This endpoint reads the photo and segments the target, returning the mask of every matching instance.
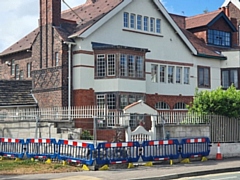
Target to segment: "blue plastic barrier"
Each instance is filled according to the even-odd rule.
[[[110,164],[116,164],[127,163],[138,162],[139,158],[140,157],[138,152],[139,146],[140,146],[138,142],[120,142],[118,143],[99,143],[97,149],[97,156],[96,160],[97,164],[101,165]]]
[[[182,145],[181,157],[184,158],[190,158],[199,157],[208,156],[210,152],[210,139],[207,137],[202,137],[200,138],[190,138],[182,139],[181,143]]]
[[[24,143],[25,145],[24,139],[20,139],[6,138],[0,138],[0,155],[5,157],[14,158],[21,158],[19,159],[23,158],[24,154]]]
[[[59,140],[58,143],[58,158],[59,160],[63,160],[69,162],[77,163],[79,164],[92,165],[94,161],[93,156],[94,150],[94,146],[93,144],[76,141],[68,140]]]
[[[178,159],[179,157],[179,150],[178,152],[179,145],[179,141],[176,139],[170,139],[172,140],[167,140],[149,141],[144,141],[142,145],[142,157],[143,161],[161,161],[173,159]]]
[[[50,138],[48,139],[27,139],[26,142],[26,154],[27,158],[42,159],[55,159],[57,156],[57,151],[56,153],[57,147],[56,149],[57,144],[55,139]]]

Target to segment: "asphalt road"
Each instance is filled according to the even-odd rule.
[[[185,178],[181,178],[178,180],[239,180],[240,178],[240,172],[230,172],[228,173],[211,174],[202,176],[190,177]]]

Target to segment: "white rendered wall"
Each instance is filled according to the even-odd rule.
[[[150,0],[138,1],[140,0],[134,0],[133,2],[107,22],[97,30],[85,39],[78,38],[76,41],[78,45],[74,47],[74,50],[80,50],[93,51],[91,42],[95,42],[141,48],[145,48],[151,50],[146,55],[146,60],[154,60],[154,63],[160,65],[161,63],[155,62],[155,60],[170,62],[194,64],[190,68],[190,84],[186,85],[182,84],[154,83],[151,82],[151,66],[152,62],[146,62],[146,81],[119,79],[110,79],[100,80],[94,79],[94,68],[83,67],[86,65],[94,66],[94,55],[74,55],[73,65],[77,67],[73,70],[74,79],[73,77],[73,89],[86,89],[93,88],[97,92],[117,91],[136,92],[141,92],[149,94],[156,94],[154,93],[169,95],[193,95],[197,86],[197,64],[204,66],[209,66],[211,69],[211,90],[219,86],[220,86],[220,60],[214,59],[209,59],[193,56],[190,50],[176,32],[157,8],[157,6]],[[123,12],[138,14],[145,16],[157,18],[161,19],[161,36],[152,36],[154,35],[125,31],[127,29],[123,27]],[[181,66],[182,68],[187,66]]]

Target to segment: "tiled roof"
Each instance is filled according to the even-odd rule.
[[[225,59],[225,57],[220,53],[218,52],[221,52],[222,48],[219,48],[211,46],[206,45],[204,41],[200,39],[196,36],[190,32],[185,29],[181,29],[182,31],[188,39],[197,50],[199,56],[200,55],[213,56],[217,58],[221,58]]]
[[[32,45],[36,38],[39,32],[39,28],[36,29],[17,42],[2,52],[0,55],[1,56],[8,54],[17,52],[25,50],[31,49]]]
[[[186,29],[190,29],[204,26],[208,25],[212,20],[222,12],[222,10],[218,9],[220,10],[218,10],[211,12],[207,13],[194,16],[188,17],[184,20],[186,20]]]
[[[0,80],[0,107],[3,106],[18,106],[23,105],[36,106],[37,104],[32,94],[31,95],[32,81],[20,80],[19,81],[15,80]]]
[[[93,4],[91,0],[88,0],[85,4],[78,6],[74,8],[73,9],[75,13],[73,13],[71,9],[62,12],[62,16],[60,16],[64,19],[67,19],[75,21],[79,24],[78,25],[74,33],[70,36],[74,36],[79,35],[84,32],[84,31],[90,27],[108,13],[120,4],[124,0],[98,0],[94,3]]]

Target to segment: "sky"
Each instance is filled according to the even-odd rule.
[[[38,27],[39,11],[39,0],[0,0],[0,52],[1,52],[10,46],[18,41],[33,30]],[[222,5],[225,0],[160,0],[168,12],[171,13],[187,16],[191,16],[201,14],[206,10],[209,12],[216,10]],[[70,7],[73,7],[85,3],[86,0],[64,0]],[[62,11],[69,8],[62,2]]]

